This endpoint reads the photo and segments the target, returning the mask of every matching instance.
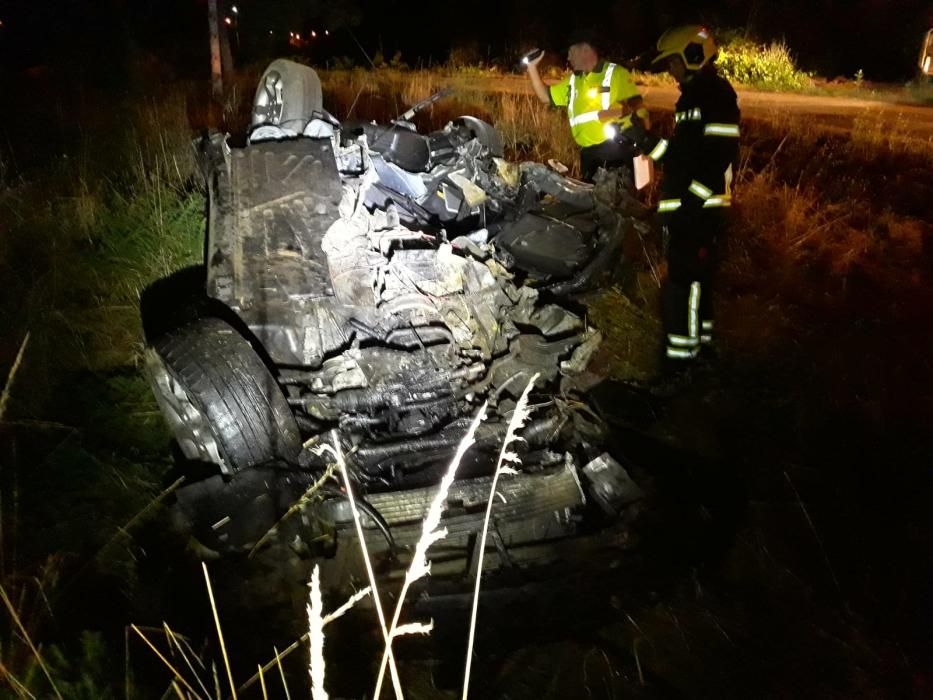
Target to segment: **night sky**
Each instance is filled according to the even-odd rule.
[[[787,0],[715,0],[698,4],[682,0],[620,0],[586,5],[545,0],[474,0],[469,3],[414,3],[409,0],[343,0],[339,3],[302,0],[239,0],[239,61],[250,62],[288,53],[287,32],[329,28],[332,36],[303,50],[321,64],[342,55],[361,63],[366,62],[350,34],[372,55],[381,50],[387,58],[400,51],[405,62],[415,65],[446,60],[452,46],[464,56],[509,62],[523,49],[536,44],[562,53],[567,33],[574,27],[598,26],[608,53],[617,59],[630,59],[651,48],[658,35],[668,25],[700,21],[720,29],[737,30],[763,40],[786,40],[803,68],[827,77],[851,76],[861,68],[868,80],[904,81],[912,78],[922,36],[933,23],[933,5],[927,0]],[[206,0],[0,0],[0,53],[5,71],[48,66],[80,71],[102,80],[117,77],[130,60],[165,63],[178,75],[193,77],[206,70],[202,57],[206,50]]]

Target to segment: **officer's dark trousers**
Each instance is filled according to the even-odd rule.
[[[581,179],[586,182],[592,182],[597,171],[600,167],[609,168],[625,168],[631,171],[633,166],[632,161],[637,152],[634,146],[626,142],[608,140],[598,145],[581,148],[580,155]]]
[[[679,210],[666,217],[668,221],[662,222],[667,228],[667,253],[668,273],[662,293],[662,315],[665,333],[665,356],[672,364],[695,359],[703,346],[712,342],[714,330],[712,296],[714,276],[717,259],[717,246],[724,233],[725,218],[721,209],[699,209],[692,211]]]

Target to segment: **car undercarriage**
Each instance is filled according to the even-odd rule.
[[[404,119],[388,125],[340,124],[313,99],[314,112],[287,118],[294,102],[307,103],[316,78],[304,67],[277,60],[261,79],[248,146],[232,149],[218,133],[200,143],[209,197],[203,287],[184,320],[147,333],[146,361],[150,381],[188,472],[200,474],[177,491],[176,519],[209,553],[251,551],[299,503],[294,541],[313,556],[334,557],[336,540],[350,535],[347,496],[334,480],[305,497],[331,465],[319,445],[338,440],[347,456],[345,468],[364,505],[366,531],[372,548],[403,564],[433,492],[481,404],[489,408],[461,465],[443,515],[451,537],[435,554],[452,574],[467,575],[497,457],[519,397],[531,381],[532,414],[519,441],[520,472],[501,483],[493,539],[501,561],[539,563],[555,556],[561,541],[605,530],[617,538],[643,491],[605,448],[605,426],[586,402],[585,389],[593,380],[587,368],[602,339],[567,299],[606,278],[621,262],[621,243],[627,229],[644,225],[620,173],[605,173],[594,187],[568,179],[537,163],[507,163],[494,127],[469,116],[454,121],[443,130],[423,137]],[[298,85],[305,96],[289,102],[289,88]]]

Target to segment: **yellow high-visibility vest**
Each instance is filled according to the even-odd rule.
[[[606,123],[600,121],[598,113],[623,103],[628,100],[640,95],[629,73],[625,68],[612,63],[605,62],[596,67],[595,71],[583,74],[573,73],[562,81],[549,87],[550,97],[555,106],[567,107],[568,119],[574,139],[582,147],[598,145],[611,136]],[[613,123],[619,128],[624,129],[631,126],[631,117],[627,116]]]

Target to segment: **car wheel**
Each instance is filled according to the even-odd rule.
[[[233,327],[218,318],[202,318],[165,334],[146,350],[146,367],[157,401],[186,459],[218,465],[222,473],[228,474],[275,460],[295,461],[301,446],[301,436],[293,414],[280,388],[263,362],[250,345]]]

